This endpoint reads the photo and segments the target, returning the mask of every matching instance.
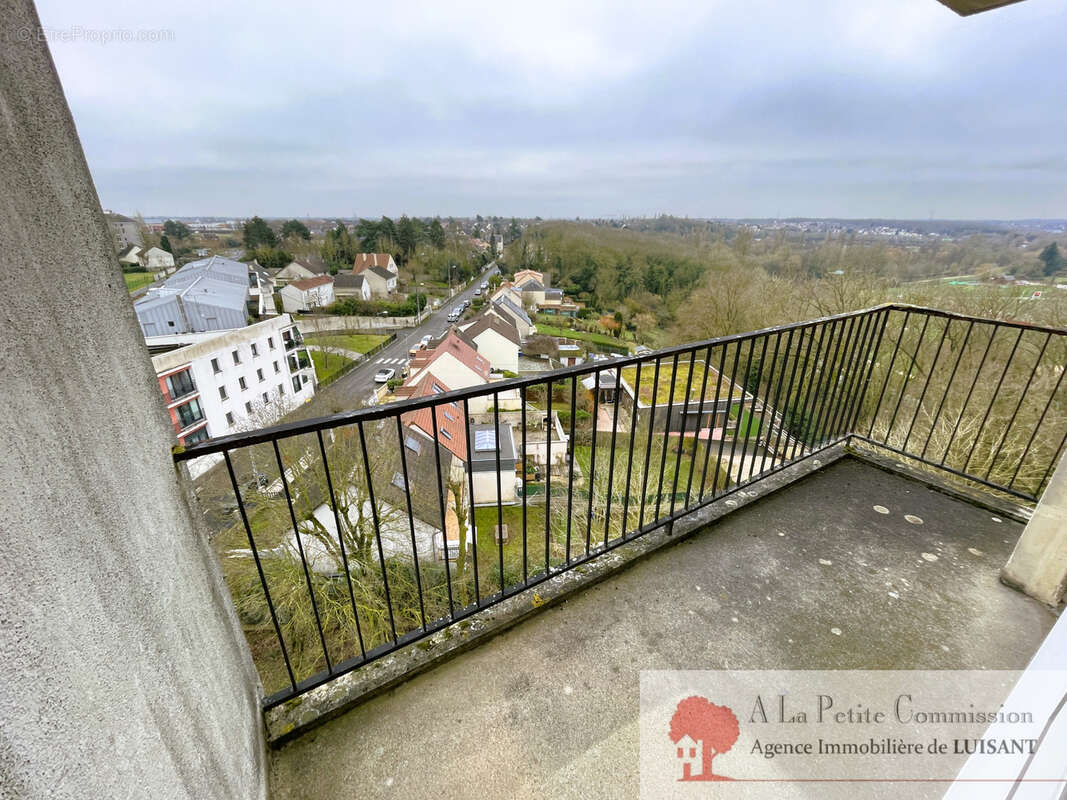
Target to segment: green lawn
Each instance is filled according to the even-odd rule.
[[[623,349],[629,349],[631,344],[604,334],[590,332],[554,326],[537,322],[536,325],[538,333],[546,335],[586,341],[605,346]]]
[[[760,416],[753,416],[747,409],[742,412],[742,422],[737,428],[744,437],[747,430],[747,438],[755,438],[760,426]],[[730,420],[736,420],[740,405],[733,405],[730,410]]]
[[[335,354],[328,355],[316,350],[309,351],[314,364],[317,377],[320,383],[329,381],[334,375],[353,363],[351,360]]]
[[[641,403],[651,406],[654,388],[656,405],[666,405],[671,399],[671,373],[674,359],[665,359],[661,362],[658,383],[656,379],[654,362],[642,365],[641,374],[641,384],[638,392]],[[674,378],[674,403],[681,403],[685,401],[686,385],[689,378],[690,362],[680,362]],[[699,361],[693,365],[693,373],[688,400],[699,402],[701,388],[706,370],[705,365]],[[714,401],[719,380],[718,371],[712,368],[708,375],[704,400]],[[719,393],[720,399],[726,398],[732,389],[732,398],[739,399],[742,395],[742,387],[727,381],[724,377]],[[636,385],[637,367],[629,367],[622,370],[622,378],[632,387]]]
[[[388,336],[371,334],[344,334],[313,335],[305,336],[306,344],[320,346],[329,346],[361,353],[366,353],[386,339]]]
[[[154,278],[152,273],[144,272],[127,272],[123,274],[127,289],[131,293],[154,282]]]

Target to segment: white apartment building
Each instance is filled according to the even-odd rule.
[[[205,439],[270,425],[297,406],[313,398],[317,381],[313,364],[297,328],[287,313],[243,328],[227,331],[153,357],[153,362],[179,444],[189,445]]]

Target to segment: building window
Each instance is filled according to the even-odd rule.
[[[222,371],[217,358],[212,358],[210,362],[214,373],[218,375]]]
[[[225,418],[228,426],[232,426],[234,423],[234,417],[232,412],[228,412],[225,414]]]
[[[407,491],[407,482],[404,477],[400,472],[394,472],[391,482],[393,486],[403,491]]]
[[[202,410],[197,400],[193,399],[187,403],[179,406],[175,410],[182,430],[204,419]]]
[[[232,354],[232,360],[235,365],[239,365],[241,362],[238,350],[233,350],[231,356]]]
[[[273,337],[268,337],[267,341],[269,348],[269,349],[274,350],[275,348]]]
[[[296,375],[292,377],[293,391],[298,394],[301,390],[301,384],[299,379]]]
[[[302,375],[301,378],[302,383],[307,384],[309,379],[306,375]]]
[[[451,440],[453,438],[450,432],[445,429],[446,428],[440,427],[440,432],[446,439]]]
[[[206,440],[208,437],[206,426],[184,437],[184,444],[189,445],[194,444]]]
[[[275,360],[273,363],[274,371],[277,374],[279,374],[281,370],[280,369],[280,365],[279,361]]]
[[[240,389],[242,390],[246,390],[247,386],[245,378],[243,376],[238,378]]]
[[[253,410],[251,402],[246,402],[245,405],[245,409],[247,414],[251,415]]]
[[[257,357],[258,355],[258,349],[257,344],[253,342],[251,345],[251,353],[253,357]]]
[[[190,373],[188,369],[169,375],[164,379],[167,388],[168,396],[171,402],[195,392],[196,388]]]
[[[219,386],[218,389],[221,400],[225,400],[229,398],[228,397],[227,391],[225,386]]]
[[[277,387],[278,393],[282,397],[285,393],[285,389],[283,384],[279,384]]]
[[[260,368],[256,370],[258,380],[261,382],[265,380],[263,372],[264,371]]]
[[[443,412],[444,417],[451,422],[455,422],[455,417],[451,413],[451,412],[446,409]]]
[[[262,395],[262,399],[265,405],[270,403],[270,399],[268,394],[267,393],[263,393]]]
[[[419,454],[421,451],[421,446],[418,440],[413,437],[409,435],[405,439],[404,446],[411,450],[416,454]]]

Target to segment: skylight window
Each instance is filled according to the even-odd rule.
[[[443,412],[444,417],[451,422],[455,422],[455,418],[453,414],[449,411],[446,408]]]
[[[443,388],[435,382],[432,386],[432,392],[435,394],[440,394],[446,392]]]
[[[485,430],[477,430],[474,434],[476,451],[491,451],[496,450],[497,442],[496,435],[496,431],[491,429]]]
[[[452,434],[443,427],[440,428],[440,432],[446,439],[451,440],[453,439]]]
[[[407,491],[407,483],[403,475],[399,472],[395,472],[391,480],[392,485],[404,491]]]
[[[405,446],[410,450],[417,454],[421,453],[421,445],[419,441],[412,436],[407,436],[405,439]]]

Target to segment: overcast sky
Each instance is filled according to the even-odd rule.
[[[1033,0],[963,19],[933,0],[660,0],[641,3],[606,0],[329,2],[263,3],[37,0],[40,14],[104,207],[150,215],[504,215],[556,217],[626,215],[1003,218],[1067,217],[1067,5],[1060,0]],[[88,32],[113,29],[164,32],[165,41],[100,43]]]

